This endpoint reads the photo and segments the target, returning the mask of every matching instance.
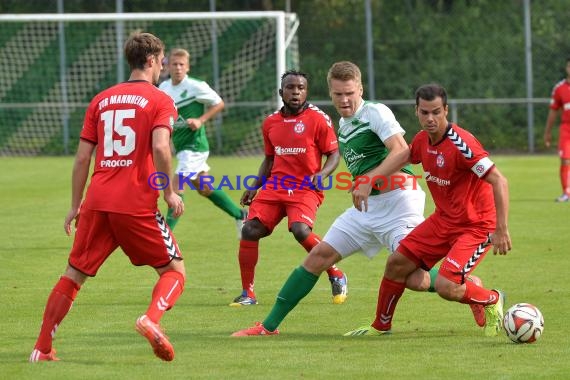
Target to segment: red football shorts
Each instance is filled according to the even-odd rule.
[[[324,198],[324,193],[306,189],[298,190],[276,189],[278,190],[266,189],[261,189],[256,196],[250,206],[248,216],[248,221],[257,218],[271,233],[273,230],[286,215],[288,219],[288,228],[291,229],[292,223],[299,222],[306,224],[312,228],[315,220],[317,211]]]
[[[443,258],[438,274],[458,284],[463,284],[469,273],[473,271],[485,256],[491,245],[489,239],[490,230],[486,228],[466,228],[447,223],[434,214],[416,227],[401,241],[397,250],[422,268],[428,270],[435,266]]]
[[[135,216],[131,215],[91,210],[87,209],[81,209],[79,220],[73,246],[69,256],[69,265],[83,273],[89,276],[95,276],[99,268],[111,254],[120,246],[133,264],[138,266],[147,265],[158,268],[168,265],[172,259],[182,258],[179,248],[173,235],[159,211],[154,214],[140,215]]]
[[[560,127],[559,141],[558,144],[559,155],[561,159],[570,159],[570,124],[562,124]]]

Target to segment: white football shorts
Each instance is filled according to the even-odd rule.
[[[177,175],[190,176],[190,179],[193,180],[197,178],[199,172],[208,172],[210,168],[206,161],[209,156],[209,152],[195,152],[187,150],[184,150],[177,153],[176,155],[178,163],[175,173]]]
[[[353,206],[347,210],[336,219],[322,240],[333,247],[344,259],[354,253],[360,251],[369,258],[374,257],[384,246],[392,253],[398,247],[399,243],[410,231],[424,220],[424,210],[426,194],[417,184],[417,189],[410,189],[394,190],[387,193],[370,196],[368,200],[368,212],[360,212]]]

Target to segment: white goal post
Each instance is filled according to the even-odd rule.
[[[5,69],[0,74],[0,156],[22,155],[65,154],[74,149],[81,126],[83,112],[91,97],[104,88],[126,79],[128,68],[124,60],[123,45],[128,35],[137,29],[155,34],[165,42],[167,49],[179,47],[189,50],[191,55],[191,75],[207,82],[220,93],[226,104],[222,117],[213,122],[207,130],[213,153],[242,155],[260,153],[262,144],[259,128],[262,119],[281,105],[278,90],[282,73],[291,68],[298,68],[299,59],[296,31],[299,24],[296,15],[279,11],[250,12],[101,13],[97,14],[0,14],[0,63]]]

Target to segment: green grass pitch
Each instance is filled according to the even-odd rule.
[[[63,221],[69,207],[71,158],[0,158],[0,276],[2,315],[0,326],[0,378],[7,379],[305,379],[408,379],[511,379],[528,378],[561,379],[570,376],[570,344],[564,320],[570,313],[570,287],[569,282],[570,204],[554,204],[553,199],[559,195],[558,160],[555,156],[495,156],[494,160],[510,182],[510,230],[514,247],[508,256],[488,256],[476,271],[488,287],[502,288],[507,294],[506,307],[521,301],[538,305],[545,318],[544,336],[534,345],[514,345],[503,335],[487,339],[475,324],[467,306],[444,301],[436,295],[406,292],[399,303],[391,336],[375,338],[343,338],[342,333],[373,320],[378,287],[387,253],[383,251],[372,261],[358,254],[339,264],[349,275],[349,298],[344,305],[332,305],[328,280],[323,275],[314,289],[280,326],[280,337],[229,338],[232,332],[264,319],[285,279],[304,257],[304,251],[287,232],[284,223],[261,242],[256,281],[259,306],[232,309],[227,305],[241,290],[237,257],[237,242],[234,221],[197,194],[187,194],[185,215],[174,231],[184,255],[188,275],[187,286],[177,305],[165,315],[162,322],[176,350],[175,360],[169,364],[155,358],[147,342],[134,331],[134,322],[146,309],[156,276],[153,269],[133,267],[119,250],[110,258],[95,279],[88,280],[76,299],[75,305],[60,327],[54,343],[62,362],[28,364],[27,360],[39,329],[47,296],[64,269],[72,240],[63,233]],[[351,204],[347,191],[330,190],[320,211],[314,231],[323,235],[336,216]],[[256,174],[261,158],[215,158],[210,159],[213,176]],[[232,198],[238,201],[242,191],[229,191]],[[434,209],[430,200],[425,213]]]

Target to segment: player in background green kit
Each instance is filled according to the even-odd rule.
[[[384,246],[393,253],[403,238],[424,220],[425,194],[416,181],[407,160],[410,148],[403,137],[405,132],[390,109],[383,104],[366,101],[362,98],[363,91],[360,69],[354,63],[343,61],[333,64],[328,73],[327,79],[332,102],[340,116],[338,135],[339,148],[354,181],[352,191],[353,205],[336,219],[320,243],[313,248],[302,264],[292,272],[280,291],[272,309],[263,322],[256,322],[255,326],[231,334],[236,337],[279,334],[277,328],[287,315],[312,289],[323,271],[345,258],[360,251],[372,259]],[[418,291],[433,290],[432,284],[437,274],[437,268],[429,272],[418,268],[406,281],[406,288]],[[484,311],[481,306],[473,310],[477,324],[484,323]]]
[[[159,88],[168,94],[173,98],[179,114],[172,137],[178,163],[173,180],[174,189],[182,198],[184,194],[183,183],[180,187],[180,176],[189,178],[193,186],[199,194],[207,198],[219,208],[235,219],[238,232],[238,238],[241,238],[241,229],[247,213],[245,209],[240,208],[223,190],[211,189],[208,185],[200,185],[200,177],[208,176],[210,168],[206,161],[209,155],[209,146],[205,129],[205,123],[223,110],[225,105],[220,96],[205,82],[188,76],[190,69],[190,55],[187,50],[178,48],[170,51],[168,59],[168,66],[170,78],[161,83]],[[166,221],[172,230],[179,220],[172,215],[172,210],[168,210]]]

